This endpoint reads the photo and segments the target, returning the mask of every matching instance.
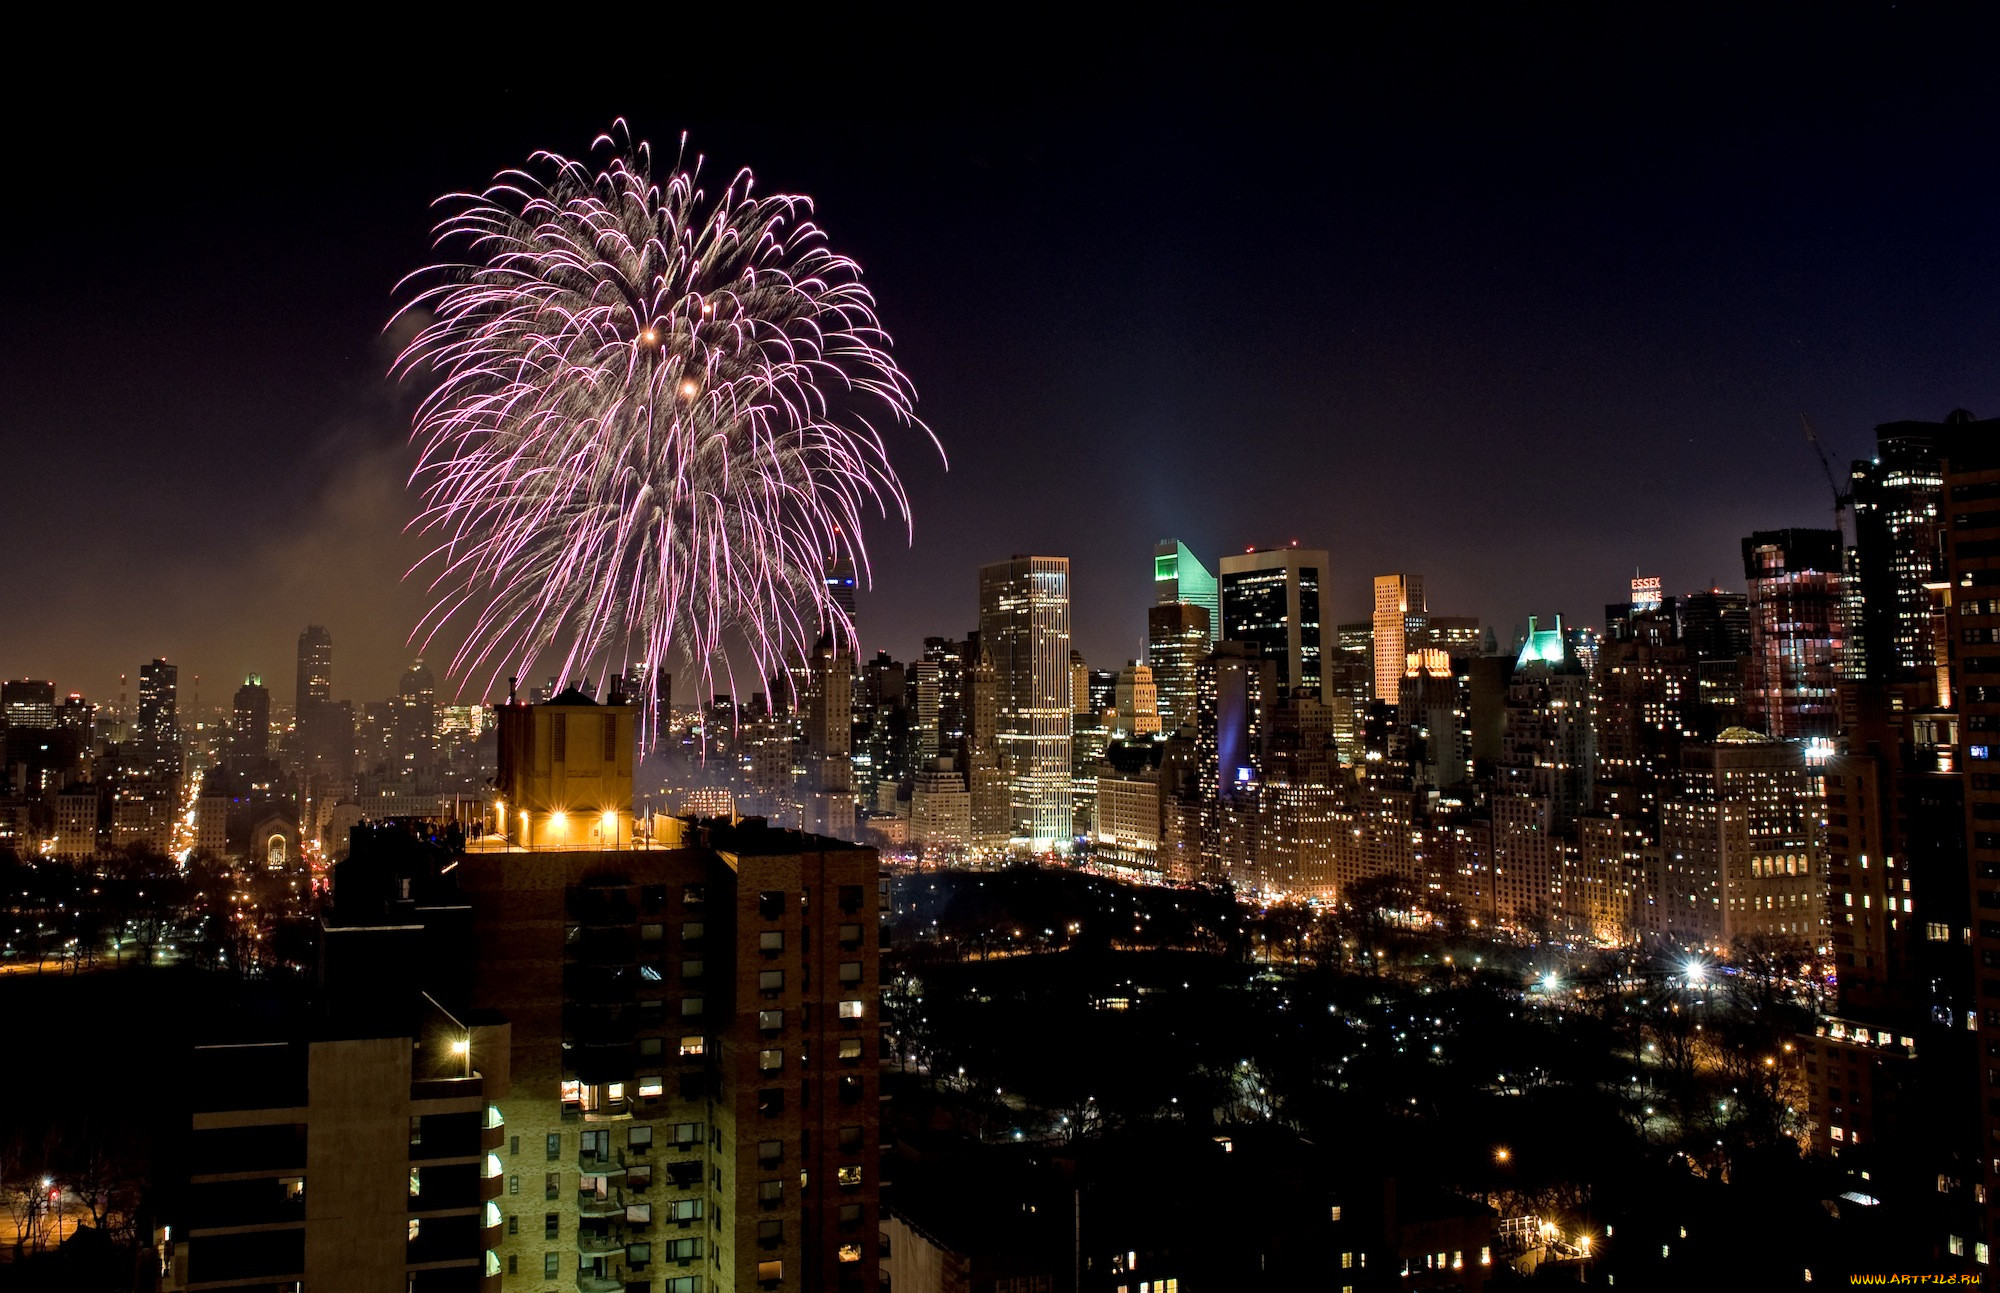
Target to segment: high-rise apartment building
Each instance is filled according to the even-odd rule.
[[[1326,551],[1286,548],[1227,555],[1221,561],[1222,639],[1254,645],[1276,667],[1278,687],[1286,692],[1303,686],[1326,699],[1322,620],[1323,590],[1331,570]]]
[[[504,1289],[543,1290],[556,1280],[585,1289],[680,1289],[863,1290],[877,1287],[878,1184],[878,867],[874,851],[749,820],[677,824],[665,847],[550,853],[473,850],[457,870],[473,933],[472,1007],[511,1022],[510,1091],[495,1102],[508,1137],[487,1163],[507,1179],[499,1211],[520,1221],[493,1246]]]
[[[1072,839],[1070,729],[1072,709],[1070,666],[1069,561],[1064,557],[1020,556],[980,568],[980,646],[994,666],[999,705],[997,718],[1000,765],[1010,792],[1013,837],[1036,850],[1067,849]]]
[[[1162,606],[1180,603],[1202,607],[1207,612],[1211,647],[1220,634],[1222,619],[1217,580],[1181,541],[1164,540],[1156,544],[1154,562],[1155,603]]]
[[[1572,836],[1577,818],[1590,807],[1594,768],[1594,735],[1590,707],[1591,680],[1559,618],[1546,630],[1531,616],[1526,637],[1506,686],[1492,802],[1493,899],[1499,916],[1532,929],[1560,915],[1564,857],[1561,842]]]
[[[1156,605],[1148,609],[1148,660],[1153,673],[1161,728],[1170,734],[1195,722],[1196,671],[1212,647],[1212,617],[1206,608],[1186,601]]]
[[[1742,544],[1750,623],[1750,649],[1744,680],[1744,703],[1749,726],[1781,739],[1832,739],[1838,724],[1835,687],[1846,636],[1845,553],[1837,530],[1793,529],[1753,533]]]
[[[1374,670],[1373,698],[1391,705],[1397,704],[1411,636],[1421,634],[1427,611],[1421,575],[1392,574],[1375,577],[1372,634]]]
[[[1679,941],[1725,949],[1740,938],[1758,936],[1806,949],[1825,938],[1827,877],[1819,822],[1823,804],[1819,768],[1808,765],[1802,745],[1736,727],[1721,733],[1716,741],[1684,745],[1675,785],[1660,807],[1661,869],[1656,896],[1656,929]]]
[[[1943,438],[1943,529],[1949,694],[1958,711],[1958,766],[1964,769],[1964,832],[1969,896],[1963,908],[1972,914],[1972,957],[1976,1007],[1966,1022],[1977,1034],[1980,1055],[1974,1060],[1979,1092],[1979,1183],[1974,1193],[1984,1212],[1983,1231],[1968,1238],[1984,1247],[2000,1245],[2000,1057],[2000,974],[2000,916],[2000,863],[2000,442],[1989,423],[1950,426]]]

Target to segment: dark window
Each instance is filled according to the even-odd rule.
[[[545,1199],[554,1200],[558,1198],[560,1187],[560,1172],[550,1172],[545,1175]]]
[[[603,719],[603,744],[602,757],[605,764],[612,764],[616,762],[618,750],[617,733],[618,724],[616,715],[605,715]]]
[[[545,1228],[544,1232],[545,1240],[553,1241],[559,1237],[560,1229],[560,1213],[545,1213]]]
[[[566,716],[561,714],[552,716],[552,757],[556,763],[566,762]]]
[[[861,1147],[862,1135],[862,1128],[858,1126],[847,1126],[839,1128],[838,1135],[838,1146],[842,1153],[858,1153]]]
[[[548,1133],[546,1137],[546,1160],[555,1161],[560,1159],[562,1155],[562,1140],[561,1133]]]
[[[785,909],[785,895],[783,891],[761,891],[758,897],[758,910],[760,918],[770,920],[781,918]]]
[[[781,1089],[759,1089],[757,1096],[757,1106],[760,1113],[766,1116],[775,1116],[782,1113],[785,1107],[785,1092]]]
[[[856,912],[861,909],[863,900],[863,887],[858,885],[844,885],[839,887],[838,894],[838,903],[842,911],[851,912]]]

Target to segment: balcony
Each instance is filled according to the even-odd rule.
[[[606,1232],[607,1233],[583,1233],[578,1236],[578,1251],[584,1254],[601,1255],[622,1252],[626,1246],[626,1240],[621,1236]]]
[[[613,1190],[602,1196],[594,1193],[580,1195],[577,1208],[579,1217],[599,1219],[624,1218],[626,1206],[622,1191]]]
[[[581,1152],[578,1157],[578,1166],[581,1174],[616,1177],[626,1174],[626,1165],[623,1151],[614,1149],[607,1153]]]
[[[624,1293],[625,1286],[622,1281],[588,1272],[578,1272],[576,1286],[580,1293]]]

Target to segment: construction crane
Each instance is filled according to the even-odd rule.
[[[1827,453],[1808,417],[1802,412],[1800,416],[1805,438],[1815,451],[1831,492],[1836,532],[1839,536],[1842,549],[1846,548],[1846,533],[1844,519],[1853,502],[1851,490],[1843,490]]]

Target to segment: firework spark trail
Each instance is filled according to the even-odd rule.
[[[541,656],[559,655],[561,677],[665,663],[674,651],[698,664],[705,692],[729,645],[740,642],[764,679],[778,675],[823,630],[852,650],[855,629],[823,582],[828,559],[845,556],[865,577],[864,512],[911,518],[880,424],[928,430],[914,414],[915,388],[895,362],[856,263],[829,250],[805,196],[754,194],[751,172],[741,171],[712,199],[696,186],[700,161],[656,183],[648,144],[633,144],[622,120],[591,149],[611,154],[600,168],[544,151],[477,194],[451,194],[434,239],[460,256],[403,280],[414,291],[395,316],[427,320],[397,358],[394,373],[433,381],[412,422],[424,506],[413,525],[437,539],[417,568],[432,566],[433,606],[411,636],[428,640],[460,616],[471,621],[449,669],[461,680],[490,666],[487,689],[507,670],[528,676]],[[645,691],[646,731],[657,732],[654,690]]]

